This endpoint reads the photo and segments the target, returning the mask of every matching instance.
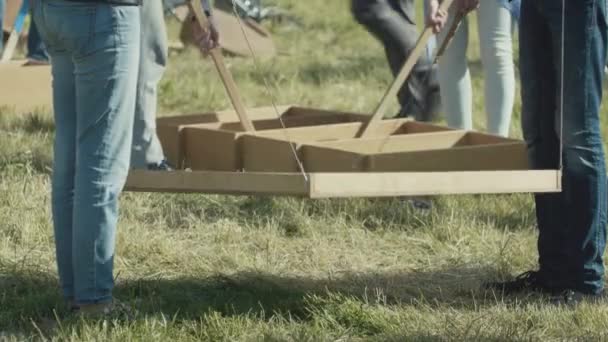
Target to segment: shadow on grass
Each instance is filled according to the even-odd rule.
[[[258,272],[243,272],[232,275],[221,275],[202,279],[192,278],[137,280],[120,283],[117,289],[117,296],[124,299],[137,298],[141,301],[141,312],[148,314],[162,312],[168,315],[195,319],[209,312],[218,312],[226,316],[251,315],[268,319],[276,315],[301,320],[308,320],[314,310],[312,306],[321,302],[312,298],[347,298],[373,305],[411,305],[448,306],[456,308],[473,308],[472,297],[477,294],[488,295],[488,305],[496,302],[493,295],[480,290],[481,281],[496,273],[495,270],[484,268],[471,268],[462,266],[444,269],[432,272],[376,273],[346,273],[323,279],[315,279],[307,277],[290,277]],[[480,303],[477,299],[475,308],[479,308]]]
[[[291,198],[216,196],[185,194],[162,195],[149,196],[150,203],[145,205],[162,214],[166,226],[171,229],[179,229],[202,223],[212,224],[225,220],[229,220],[249,229],[268,229],[269,223],[287,236],[299,237],[304,236],[312,229],[317,229],[316,224],[374,231],[413,231],[439,229],[454,224],[461,225],[465,222],[481,222],[501,230],[518,231],[534,227],[535,218],[533,201],[524,196],[465,196],[435,197],[426,199],[431,205],[431,209],[420,209],[415,207],[412,201],[405,198],[375,199],[348,199],[314,200]],[[145,215],[137,219],[146,220]]]
[[[447,307],[468,310],[478,310],[480,306],[495,305],[497,300],[493,294],[479,290],[480,281],[497,271],[490,269],[459,266],[430,272],[378,273],[346,273],[323,279],[315,279],[307,277],[290,277],[258,272],[243,272],[232,275],[221,275],[205,278],[147,279],[119,281],[115,293],[121,300],[134,306],[140,314],[137,319],[142,320],[162,314],[172,319],[177,324],[200,321],[201,317],[212,314],[218,314],[223,317],[246,317],[267,321],[276,318],[291,319],[302,322],[312,321],[318,315],[332,315],[332,310],[344,311],[343,305],[354,306],[384,306]],[[70,318],[60,297],[55,275],[43,272],[23,272],[0,269],[0,331],[10,331],[28,336],[53,334],[52,330],[44,331],[43,324],[36,322],[53,321],[58,317],[67,317],[67,327],[78,322]]]

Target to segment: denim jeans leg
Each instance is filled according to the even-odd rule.
[[[65,75],[72,75],[74,71],[74,65],[70,55],[56,51],[53,55],[53,91],[54,114],[56,129],[54,147],[54,163],[52,179],[52,206],[57,260],[60,282],[64,297],[68,299],[74,299],[74,272],[72,262],[72,251],[73,221],[72,214],[74,206],[73,198],[74,190],[74,180],[76,160],[76,92],[73,77],[65,77]]]
[[[520,65],[522,109],[522,125],[524,137],[527,144],[530,164],[533,169],[557,169],[559,165],[559,138],[555,130],[556,123],[554,114],[557,110],[557,76],[555,72],[556,64],[560,52],[554,50],[551,42],[551,31],[535,1],[523,1],[522,6],[522,11],[520,23]],[[548,285],[559,287],[563,282],[563,263],[567,257],[563,245],[566,240],[566,235],[563,226],[565,209],[560,194],[537,194],[535,198],[537,223],[539,231],[538,246],[540,271]]]
[[[472,83],[470,70],[468,65],[467,54],[469,39],[469,18],[464,18],[460,27],[456,32],[452,41],[445,51],[442,57],[439,61],[439,78],[443,113],[449,127],[460,129],[471,130],[473,121],[472,118],[473,106]],[[448,20],[447,26],[450,27],[455,17],[455,10],[453,7]],[[447,37],[448,30],[443,30],[438,36],[438,41],[442,41]]]
[[[99,5],[106,10],[98,10],[95,19],[96,30],[91,42],[93,53],[77,55],[75,67],[76,87],[78,95],[77,108],[78,118],[73,223],[74,227],[73,242],[73,258],[76,302],[82,304],[111,301],[113,285],[113,268],[116,228],[118,217],[118,198],[124,186],[129,169],[130,161],[140,45],[140,18],[139,7]],[[108,27],[114,30],[108,33]]]
[[[35,21],[31,21],[29,29],[27,45],[27,58],[33,60],[45,62],[49,60],[49,57],[44,43],[41,38],[35,23]]]
[[[603,256],[605,245],[607,189],[603,147],[599,126],[599,108],[601,99],[603,67],[605,60],[607,32],[604,0],[566,0],[567,12],[565,27],[564,66],[563,157],[563,191],[559,194],[536,196],[539,233],[539,250],[541,271],[559,286],[573,289],[588,293],[597,293],[603,289]],[[561,135],[559,111],[560,89],[562,14],[561,2],[544,0],[540,1],[526,1],[522,3],[520,44],[522,81],[523,125],[525,138],[528,144],[532,165],[536,169],[558,168]]]
[[[148,0],[143,2],[141,9],[141,56],[140,60],[136,102],[131,163],[132,168],[144,168],[148,165],[161,162],[164,158],[164,153],[156,132],[157,96],[157,87],[163,75],[167,62],[168,46],[166,28],[164,20],[163,4],[161,0]]]
[[[568,271],[569,281],[574,289],[587,293],[597,293],[604,289],[604,269],[603,258],[606,241],[607,182],[605,160],[599,119],[608,33],[605,0],[566,0],[566,14],[564,57],[564,87],[563,152],[564,164],[562,200],[566,215],[565,225],[567,237],[564,247],[568,256],[566,266]],[[561,6],[556,6],[552,0],[544,0],[547,16],[551,22],[554,50],[561,45]]]
[[[118,197],[124,185],[129,168],[140,43],[139,8],[134,6],[119,6],[97,3],[86,4],[63,0],[32,0],[33,16],[40,33],[50,52],[53,77],[53,94],[56,125],[55,152],[53,179],[53,215],[59,272],[65,297],[79,304],[111,301],[113,285],[113,263],[116,228],[118,217]]]
[[[53,104],[55,125],[54,158],[52,180],[52,211],[56,250],[56,256],[61,289],[65,299],[74,299],[74,281],[72,259],[72,242],[73,226],[72,222],[74,182],[76,159],[76,92],[73,75],[74,71],[74,66],[70,52],[62,46],[55,46],[55,49],[50,49],[49,53],[53,56],[52,70],[53,94]],[[43,31],[41,35],[47,36],[42,13],[42,4],[40,0],[33,0],[32,5],[32,19],[38,23]]]
[[[495,1],[482,1],[478,13],[478,29],[480,41],[480,49],[483,68],[485,110],[487,118],[487,131],[492,134],[500,135],[505,137],[509,135],[511,120],[515,97],[515,72],[513,56],[513,45],[512,36],[514,21],[510,11],[501,6]]]

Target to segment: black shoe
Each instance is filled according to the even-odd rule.
[[[555,294],[559,292],[559,290],[553,288],[544,283],[541,278],[539,271],[528,271],[517,276],[514,280],[502,282],[491,282],[484,284],[484,289],[490,290],[499,291],[506,295],[514,294],[520,292],[531,291],[549,294]]]
[[[599,294],[590,294],[577,291],[573,290],[566,290],[557,295],[551,297],[551,302],[555,305],[562,306],[576,306],[583,303],[594,304],[604,304],[608,303],[608,298],[605,291],[602,290]]]
[[[149,164],[148,163],[147,169],[151,171],[173,171],[173,168],[169,165],[168,161],[163,159],[163,160],[157,163]]]

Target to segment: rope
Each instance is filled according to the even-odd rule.
[[[275,96],[269,85],[266,77],[262,76],[266,92],[270,99],[274,111],[281,125],[283,134],[284,134],[285,138],[289,143],[292,153],[297,163],[301,173],[307,183],[309,182],[309,178],[305,170],[303,162],[299,157],[296,148],[296,144],[291,141],[287,132],[287,128],[277,107]],[[232,4],[233,12],[239,24],[243,36],[247,44],[249,50],[252,55],[254,63],[254,68],[261,73],[261,69],[258,57],[257,56],[248,37],[240,16],[237,10],[235,0],[231,0]]]

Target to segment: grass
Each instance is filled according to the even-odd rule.
[[[480,289],[482,281],[498,279],[535,267],[535,220],[531,195],[437,197],[430,212],[418,211],[399,199],[304,200],[300,199],[128,193],[123,195],[116,257],[117,297],[140,310],[135,320],[101,322],[66,318],[57,283],[49,195],[54,125],[48,112],[17,115],[5,109],[0,116],[0,341],[41,340],[123,341],[128,340],[159,341],[418,341],[595,340],[608,339],[608,307],[584,306],[574,309],[556,308],[538,296],[503,298]],[[256,69],[251,61],[232,57],[227,60],[249,107],[271,103],[262,82],[267,77],[278,103],[294,103],[325,108],[368,112],[376,105],[391,79],[381,47],[351,20],[346,1],[276,0],[278,4],[301,19],[301,26],[269,24],[281,54]],[[161,112],[175,114],[227,108],[229,104],[210,61],[200,61],[197,52],[191,49],[171,57],[171,65],[161,85]],[[484,127],[479,67],[474,67],[477,128]],[[470,58],[473,66],[479,66],[479,55],[473,38]],[[519,136],[519,103],[514,110],[513,135]]]

